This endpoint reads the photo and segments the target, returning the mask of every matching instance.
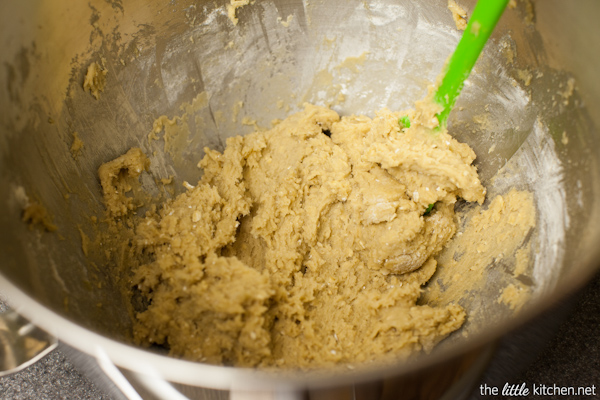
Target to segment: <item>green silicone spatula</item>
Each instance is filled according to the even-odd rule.
[[[448,115],[453,107],[464,85],[464,82],[468,77],[481,52],[507,5],[510,0],[479,0],[476,5],[461,39],[458,44],[445,69],[442,81],[434,95],[434,101],[444,109],[436,115],[438,119],[440,127],[446,127]]]

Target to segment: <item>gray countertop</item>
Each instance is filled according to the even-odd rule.
[[[526,382],[534,382],[560,386],[574,386],[579,387],[595,385],[596,396],[587,398],[600,398],[600,274],[586,287],[578,301],[574,312],[562,325],[557,334],[546,349],[526,371],[522,374],[521,379]],[[562,398],[566,397],[556,396]]]
[[[579,297],[575,299],[576,305],[568,309],[570,315],[560,326],[557,333],[528,367],[524,365],[510,365],[510,361],[501,360],[497,363],[502,368],[514,371],[510,383],[526,383],[529,388],[533,385],[588,386],[595,385],[596,396],[582,396],[577,398],[600,399],[598,387],[600,383],[600,274],[581,292]],[[113,400],[109,395],[82,376],[64,354],[58,350],[54,350],[40,361],[22,371],[0,379],[0,399],[22,400],[27,399],[66,399]],[[476,387],[470,399],[507,398],[500,396],[480,396],[480,384],[502,386],[502,379],[494,381],[495,370],[491,369]],[[530,395],[518,398],[538,399],[569,398],[564,396],[536,396]],[[510,338],[503,346],[511,348]],[[516,351],[520,353],[523,349],[517,346]]]

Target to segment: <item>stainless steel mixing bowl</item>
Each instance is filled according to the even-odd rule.
[[[206,365],[180,360],[130,344],[126,334],[131,324],[112,265],[97,265],[82,253],[82,232],[91,236],[89,217],[104,215],[96,168],[135,145],[156,156],[150,172],[155,179],[175,175],[176,186],[198,179],[197,161],[203,156],[203,146],[221,149],[225,138],[255,129],[240,123],[245,115],[261,127],[300,108],[303,101],[330,106],[342,114],[363,113],[369,115],[381,108],[406,109],[423,96],[460,37],[444,0],[257,1],[237,9],[238,25],[229,18],[225,1],[157,0],[95,0],[88,2],[25,0],[0,4],[0,107],[0,248],[1,288],[17,311],[71,347],[88,355],[132,397],[126,375],[135,386],[170,392],[173,388],[160,379],[173,382],[189,396],[238,396],[255,390],[293,397],[310,388],[314,397],[348,393],[386,398],[401,392],[407,397],[435,398],[468,383],[486,360],[490,344],[505,333],[537,315],[582,285],[598,268],[600,245],[600,133],[600,84],[595,71],[600,62],[600,26],[595,22],[600,6],[595,0],[520,2],[505,13],[466,86],[450,119],[451,133],[474,148],[481,176],[490,193],[503,193],[513,186],[534,193],[537,210],[537,232],[532,236],[531,275],[532,299],[516,316],[497,303],[498,279],[490,274],[489,285],[463,304],[469,311],[484,310],[482,318],[472,318],[470,335],[454,334],[430,354],[393,365],[358,368],[341,373],[278,373]],[[171,153],[165,153],[162,142],[146,140],[154,119],[161,115],[175,116],[202,91],[211,96],[207,107],[195,110],[187,121],[192,135]],[[24,197],[44,205],[58,230],[30,229],[22,220]],[[107,85],[97,101],[81,88],[86,69],[93,60],[108,69]],[[85,145],[76,159],[69,150],[76,131]],[[474,1],[458,1],[469,11]],[[487,115],[482,123],[472,122],[477,115]],[[152,188],[152,179],[147,176],[142,184]]]

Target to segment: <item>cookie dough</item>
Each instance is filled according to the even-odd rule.
[[[78,133],[77,132],[73,132],[72,137],[73,135],[73,140],[70,149],[71,154],[73,159],[77,160],[78,157],[80,152],[84,147],[84,143],[83,142],[80,138]]]
[[[465,30],[467,25],[467,14],[465,10],[457,4],[455,0],[448,0],[448,8],[451,12],[457,29],[460,30]]]
[[[523,284],[510,284],[502,290],[497,302],[505,304],[512,310],[520,310],[523,305],[530,295],[530,293],[527,289]]]
[[[96,100],[99,99],[100,92],[103,92],[106,84],[106,76],[108,71],[101,66],[96,62],[92,62],[88,67],[86,75],[84,79],[83,85],[83,89],[93,95]]]
[[[140,345],[165,345],[172,355],[214,364],[242,366],[316,368],[406,357],[417,351],[428,350],[464,323],[465,311],[458,305],[431,306],[419,303],[421,288],[437,269],[434,257],[455,233],[454,205],[458,198],[481,203],[486,195],[472,163],[476,156],[469,147],[456,141],[445,130],[435,131],[434,109],[421,104],[414,110],[401,113],[383,110],[373,119],[363,116],[340,117],[330,109],[309,105],[267,131],[229,138],[223,153],[208,149],[199,166],[204,170],[201,180],[182,194],[136,220],[134,245],[140,258],[132,269],[131,290],[140,305],[135,314],[134,338]],[[116,219],[124,218],[132,208],[128,181],[147,169],[149,161],[140,149],[132,149],[126,154],[100,167],[99,172],[108,212]]]
[[[37,226],[48,232],[53,232],[57,230],[57,226],[53,222],[51,217],[48,213],[45,207],[39,203],[31,200],[23,210],[22,221],[28,224],[30,229],[33,229],[34,226]]]
[[[120,217],[137,208],[132,197],[125,195],[132,190],[136,178],[138,178],[143,171],[148,169],[150,165],[150,161],[139,148],[132,148],[125,154],[116,159],[101,165],[98,171],[100,181],[103,191],[103,196],[106,209],[111,217]]]
[[[488,204],[484,207],[476,206],[469,210],[461,213],[461,227],[458,234],[450,241],[436,258],[438,265],[436,273],[422,294],[420,301],[433,306],[443,306],[460,300],[462,305],[469,310],[469,322],[462,330],[463,335],[476,334],[482,327],[489,324],[490,316],[505,315],[505,311],[518,312],[533,293],[532,282],[527,277],[531,275],[530,266],[531,242],[529,238],[533,233],[536,222],[536,207],[532,193],[511,188],[508,192],[501,195],[489,196]],[[497,304],[503,306],[495,308],[481,300],[493,295],[493,290],[498,290]]]
[[[250,0],[230,0],[230,2],[227,6],[227,10],[228,16],[231,21],[234,25],[237,25],[238,21],[237,14],[236,16],[237,9],[247,5],[250,4]]]

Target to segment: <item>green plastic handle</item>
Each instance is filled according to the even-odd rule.
[[[442,111],[436,115],[438,119],[440,128],[446,126],[448,116],[470,73],[488,39],[510,0],[479,0],[476,5],[461,39],[449,62],[446,67],[443,79],[434,96],[434,101],[443,107]]]

